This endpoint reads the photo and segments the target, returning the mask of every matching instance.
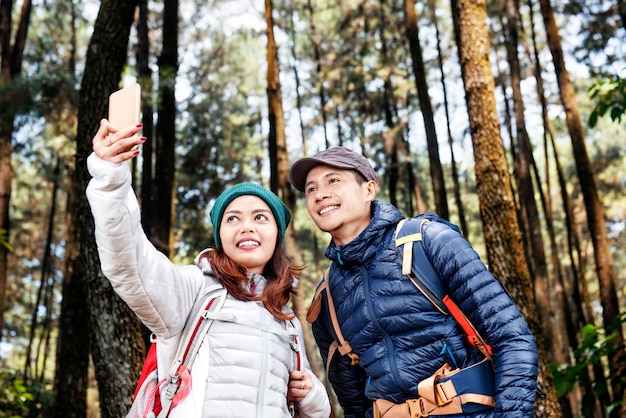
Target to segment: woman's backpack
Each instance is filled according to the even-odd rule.
[[[158,376],[157,354],[156,350],[158,342],[155,336],[151,337],[152,344],[147,355],[135,392],[133,404],[126,418],[163,418],[167,417],[176,404],[186,397],[190,389],[190,371],[200,346],[213,321],[206,313],[219,311],[222,307],[226,298],[226,289],[220,284],[212,284],[207,287],[202,295],[197,298],[185,325],[177,351],[167,377],[162,378]],[[161,398],[161,388],[164,384],[166,387]]]

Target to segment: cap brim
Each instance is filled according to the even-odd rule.
[[[336,162],[329,163],[320,158],[312,157],[306,157],[297,161],[291,166],[289,174],[290,183],[299,191],[304,192],[307,175],[311,169],[318,165],[326,165],[332,167],[343,169],[354,170],[354,167],[348,164],[344,164]]]

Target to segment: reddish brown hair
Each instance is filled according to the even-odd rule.
[[[278,241],[273,255],[264,268],[263,275],[267,281],[262,297],[257,296],[245,290],[243,284],[249,280],[244,267],[236,263],[224,253],[222,247],[204,253],[203,257],[207,258],[211,265],[215,277],[222,282],[231,296],[242,301],[248,301],[261,300],[266,309],[277,318],[283,320],[292,319],[294,315],[288,315],[281,310],[289,301],[290,297],[295,291],[293,284],[294,278],[298,278],[305,267],[292,265],[289,257]]]

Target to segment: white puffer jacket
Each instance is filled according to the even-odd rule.
[[[207,261],[200,265],[176,266],[149,242],[140,224],[140,212],[136,197],[132,191],[130,170],[127,163],[115,164],[102,160],[92,153],[87,162],[92,179],[87,187],[87,195],[95,221],[95,233],[102,269],[116,291],[158,338],[157,353],[160,377],[165,377],[172,362],[187,318],[196,298],[213,278]],[[191,370],[192,386],[190,394],[169,413],[171,418],[244,417],[286,418],[290,416],[286,398],[289,371],[294,369],[294,356],[285,333],[286,321],[279,321],[265,309],[261,302],[242,302],[228,296],[219,314],[228,316],[227,320],[215,320],[203,342]],[[312,376],[313,389],[297,406],[301,417],[326,418],[330,415],[330,406],[324,385],[311,373],[304,345],[300,344],[302,352],[302,368]],[[265,286],[265,278],[254,274],[255,292],[261,293]],[[299,341],[303,341],[301,324],[295,317],[292,322],[298,330]]]

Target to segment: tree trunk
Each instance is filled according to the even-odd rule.
[[[320,102],[319,107],[319,111],[321,115],[326,149],[330,147],[330,144],[328,139],[327,124],[327,115],[326,106],[327,100],[323,80],[321,79],[322,75],[321,54],[321,45],[317,33],[316,24],[314,16],[315,12],[311,0],[307,0],[306,10],[308,10],[310,17],[309,16],[311,31],[311,41],[313,46],[316,69],[318,91],[318,95]],[[306,145],[304,143],[303,148],[303,156],[307,155]],[[341,133],[337,136],[341,139]]]
[[[438,21],[436,13],[436,7],[435,0],[429,0],[429,5],[434,28],[436,33],[436,43],[438,55],[438,66],[441,79],[441,85],[443,94],[445,117],[446,115],[446,126],[448,138],[448,142],[451,158],[451,170],[453,185],[453,191],[455,203],[458,213],[459,220],[458,222],[464,237],[469,241],[469,227],[468,227],[463,204],[461,197],[459,181],[459,174],[457,169],[453,143],[453,139],[450,124],[450,119],[448,99],[448,95],[445,80],[446,79],[443,66],[443,57],[440,40],[441,39],[438,27]]]
[[[430,166],[430,173],[437,212],[443,219],[449,219],[449,211],[447,201],[447,195],[443,173],[439,153],[438,139],[436,133],[432,106],[428,92],[428,86],[426,78],[426,72],[423,60],[421,47],[419,39],[419,33],[414,0],[404,0],[404,4],[406,20],[406,35],[409,41],[413,65],[413,73],[425,127]]]
[[[6,239],[10,244],[10,201],[12,190],[12,184],[14,173],[12,167],[12,144],[13,126],[16,113],[15,108],[20,103],[21,93],[9,88],[10,84],[21,72],[23,53],[30,20],[31,8],[31,0],[23,0],[20,18],[15,37],[15,44],[11,47],[12,25],[12,8],[13,2],[8,0],[0,0],[0,47],[1,51],[0,64],[0,86],[10,94],[3,94],[0,100],[0,232],[6,233]],[[3,314],[5,310],[5,300],[7,276],[8,249],[0,245],[0,340],[2,336],[1,332],[4,328]]]
[[[66,227],[61,306],[57,343],[55,375],[54,379],[55,397],[51,410],[52,418],[84,418],[87,413],[87,395],[89,360],[89,350],[84,348],[89,346],[89,325],[84,320],[89,314],[85,298],[86,292],[81,279],[84,274],[79,262],[79,236],[76,223],[76,193],[75,176],[73,162],[63,161],[67,192],[65,222]],[[72,49],[68,61],[68,70],[74,77],[76,73],[76,10],[73,1],[70,6],[71,16]],[[76,113],[72,113],[70,126],[75,129]]]
[[[163,17],[163,46],[161,54],[158,60],[159,72],[158,124],[156,132],[155,166],[153,184],[154,199],[152,203],[153,209],[150,239],[158,249],[170,258],[172,254],[173,212],[174,198],[176,123],[176,111],[175,88],[178,65],[178,0],[166,0],[164,4]]]
[[[137,24],[137,51],[136,56],[138,77],[138,81],[142,88],[142,95],[141,99],[142,111],[142,134],[149,139],[141,146],[142,154],[141,187],[142,224],[148,238],[150,238],[153,224],[152,213],[154,208],[152,190],[154,155],[154,131],[152,91],[153,86],[152,77],[152,72],[149,65],[150,45],[148,23],[148,11],[147,0],[139,0],[139,12]]]
[[[599,284],[603,320],[605,329],[615,323],[619,315],[619,306],[616,288],[616,280],[610,246],[601,202],[599,198],[594,172],[586,148],[584,132],[576,99],[574,88],[569,78],[569,74],[565,65],[560,38],[554,17],[550,0],[540,0],[541,11],[552,56],[558,83],[561,100],[565,110],[567,127],[570,134],[576,167],[587,214],[587,222],[594,250],[594,256]],[[624,400],[626,393],[626,387],[621,379],[626,373],[624,369],[626,363],[626,351],[619,349],[613,349],[609,356],[608,364],[613,395],[612,402],[618,402]],[[621,327],[617,327],[615,331],[619,341],[624,341],[624,336]],[[615,408],[612,417],[620,416],[620,408]],[[626,415],[626,403],[624,403],[622,412]]]
[[[269,119],[270,131],[269,129],[270,171],[272,176],[270,180],[271,190],[279,196],[287,206],[291,213],[295,213],[295,195],[290,185],[288,178],[289,163],[286,142],[285,122],[282,104],[282,97],[277,49],[274,36],[272,0],[265,0],[265,10],[267,41],[267,60],[268,64],[267,79]],[[310,326],[306,320],[306,305],[303,292],[297,292],[293,300],[293,308],[302,325],[305,339],[305,346],[308,353],[313,353],[315,348],[311,337]],[[300,252],[295,237],[293,221],[285,233],[285,247],[294,264],[300,264]]]
[[[558,245],[553,220],[553,209],[551,192],[550,146],[554,151],[555,172],[562,191],[561,195],[566,227],[569,235],[577,236],[571,221],[571,207],[563,174],[554,142],[554,136],[550,122],[542,77],[542,68],[536,39],[533,6],[533,2],[529,0],[527,4],[529,9],[531,50],[529,46],[525,44],[529,61],[533,63],[533,72],[542,113],[545,169],[545,186],[546,194],[542,193],[544,209],[551,248],[551,261],[554,273],[557,305],[559,309],[557,322],[565,324],[565,333],[563,341],[567,341],[572,350],[576,350],[578,346],[578,336],[582,327],[583,310],[579,290],[579,285],[585,285],[584,277],[580,277],[576,259],[573,255],[571,243],[566,244],[566,250],[569,254],[571,275],[567,275],[561,261],[561,250]],[[584,369],[578,385],[570,399],[570,404],[574,414],[582,414],[591,418],[604,418],[601,402],[594,393],[592,381],[589,374],[588,369]],[[588,405],[589,411],[581,411],[581,405]],[[603,376],[599,375],[597,380],[602,382]],[[537,177],[536,184],[540,184]]]
[[[452,6],[455,30],[466,96],[474,153],[478,195],[490,269],[496,277],[500,279],[518,305],[537,339],[540,359],[539,364],[539,382],[542,389],[548,393],[547,399],[536,403],[536,416],[561,416],[543,343],[532,292],[532,285],[525,260],[503,145],[500,135],[495,100],[495,88],[489,60],[490,44],[486,26],[486,6],[484,1],[452,0]]]
[[[568,344],[563,348],[559,342],[558,331],[560,324],[554,321],[554,311],[552,307],[550,287],[544,244],[541,232],[541,227],[531,172],[533,158],[531,145],[526,128],[524,115],[525,111],[521,88],[521,73],[519,59],[517,53],[519,46],[518,27],[518,10],[515,0],[506,0],[506,12],[507,54],[510,72],[517,142],[518,150],[516,154],[517,164],[517,174],[516,179],[522,216],[528,239],[527,243],[529,256],[527,260],[533,280],[535,301],[537,305],[543,338],[550,361],[560,364],[565,364]]]
[[[129,34],[135,10],[136,2],[122,0],[111,0],[102,2],[87,54],[84,74],[81,84],[78,119],[76,166],[77,214],[76,219],[80,245],[79,264],[82,270],[86,295],[86,302],[89,310],[90,343],[100,398],[101,414],[103,418],[118,418],[126,414],[131,404],[135,384],[143,362],[143,345],[140,332],[139,322],[134,314],[128,307],[113,291],[108,281],[102,275],[94,237],[93,219],[84,191],[90,178],[86,168],[86,159],[91,151],[91,142],[100,120],[106,113],[109,94],[118,88],[123,67],[126,62]]]
[[[76,188],[74,184],[75,176],[72,169],[68,176],[68,194],[66,212],[66,233],[65,262],[60,321],[59,326],[59,336],[57,346],[57,353],[55,383],[55,392],[56,396],[52,414],[53,418],[84,418],[87,414],[87,389],[89,362],[89,350],[84,348],[89,346],[89,322],[85,323],[84,318],[88,317],[88,309],[85,298],[86,291],[81,280],[84,274],[79,261],[79,235],[76,223]]]
[[[398,200],[398,190],[397,185],[399,177],[398,138],[400,129],[397,125],[397,115],[395,99],[393,92],[394,88],[391,78],[387,45],[384,30],[387,26],[385,11],[385,1],[381,0],[380,9],[380,22],[379,29],[380,50],[382,65],[385,74],[384,79],[382,96],[383,102],[382,104],[386,130],[382,133],[386,163],[386,178],[390,204],[399,207]]]

